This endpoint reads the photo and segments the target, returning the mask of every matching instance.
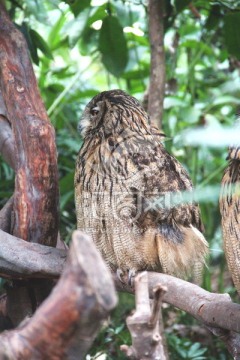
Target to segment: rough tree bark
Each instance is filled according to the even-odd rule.
[[[15,169],[15,156],[13,136],[10,124],[7,119],[7,117],[5,105],[2,97],[1,90],[0,91],[0,152],[2,155],[4,160],[14,169]]]
[[[22,34],[15,27],[9,18],[4,5],[4,1],[0,1],[0,87],[3,99],[0,104],[0,128],[1,132],[0,141],[1,150],[6,160],[16,170],[15,188],[11,221],[11,230],[8,223],[8,231],[22,239],[52,246],[56,246],[58,230],[58,181],[57,160],[54,130],[48,119],[47,114],[40,96],[32,66],[29,56],[26,42]],[[45,288],[50,290],[49,281],[45,280],[36,282],[29,280],[25,282],[13,282],[7,288],[7,309],[12,311],[11,319],[15,326],[27,315],[31,315],[37,306],[47,294]],[[14,306],[17,299],[21,300],[18,307]],[[2,221],[7,212],[1,211]],[[11,206],[7,206],[8,212]],[[42,286],[44,281],[46,286]]]
[[[48,298],[39,308],[30,320],[24,322],[17,329],[6,332],[0,336],[0,359],[18,360],[72,359],[83,359],[86,352],[91,345],[103,321],[108,315],[111,310],[116,306],[117,300],[113,282],[109,271],[90,238],[77,230],[73,234],[72,242],[68,257],[67,263],[60,280]],[[88,265],[86,267],[86,258]]]
[[[149,114],[151,123],[157,127],[162,128],[163,104],[165,88],[165,67],[164,44],[164,0],[149,0],[149,37],[151,48],[151,69],[150,82],[148,92],[148,114]]]
[[[37,87],[37,83],[29,57],[27,45],[23,35],[18,31],[9,18],[1,1],[0,6],[0,81],[2,94],[6,108],[7,117],[11,124],[13,132],[15,145],[16,171],[14,205],[14,215],[13,234],[25,240],[36,242],[55,247],[57,241],[58,225],[58,182],[57,161],[54,130],[49,120]]]

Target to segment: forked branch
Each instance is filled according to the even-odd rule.
[[[0,336],[0,358],[20,360],[37,359],[39,360],[52,359],[58,360],[63,359],[83,359],[86,352],[91,345],[103,321],[108,315],[111,310],[116,306],[117,300],[113,282],[111,276],[102,259],[89,237],[76,230],[73,234],[72,242],[66,266],[58,283],[46,301],[40,306],[31,319],[24,323],[14,330],[6,332]]]
[[[121,350],[125,352],[128,357],[132,359],[151,360],[159,359],[160,360],[166,360],[164,349],[162,335],[161,337],[159,326],[159,317],[161,309],[163,295],[167,291],[166,288],[159,285],[153,290],[154,295],[152,309],[150,303],[148,287],[148,277],[146,271],[138,275],[135,280],[135,289],[136,309],[135,313],[127,318],[127,325],[132,337],[132,346],[121,345]]]

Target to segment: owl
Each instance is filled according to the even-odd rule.
[[[179,277],[185,277],[191,275],[198,276],[201,272],[208,249],[208,245],[202,233],[203,228],[198,205],[193,202],[184,200],[184,194],[192,194],[192,183],[185,169],[174,157],[167,152],[162,143],[164,136],[158,129],[150,125],[149,117],[138,101],[133,97],[120,90],[111,90],[100,93],[91,100],[84,111],[79,126],[83,140],[83,144],[77,157],[75,175],[75,197],[77,220],[77,227],[90,235],[111,271],[116,272],[120,279],[128,278],[130,282],[136,272],[144,270],[163,272]]]
[[[233,282],[240,296],[240,148],[235,146],[230,148],[228,156],[229,163],[224,172],[221,191],[220,202],[220,210],[222,218],[223,241],[225,254],[229,270],[232,276]]]

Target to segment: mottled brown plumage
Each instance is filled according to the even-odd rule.
[[[188,174],[178,161],[166,151],[161,142],[163,135],[155,128],[149,125],[149,119],[147,114],[136,99],[119,90],[104,91],[93,98],[84,111],[80,124],[80,128],[84,141],[76,162],[75,183],[75,194],[78,228],[91,235],[96,245],[102,254],[107,264],[113,271],[128,272],[130,276],[140,270],[148,270],[161,271],[178,276],[185,276],[191,273],[200,274],[204,262],[204,258],[207,252],[207,243],[202,233],[202,225],[198,206],[193,203],[172,205],[172,196],[174,192],[180,198],[183,191],[192,191],[192,185]]]
[[[228,166],[225,170],[222,181],[222,186],[220,200],[220,210],[222,218],[222,225],[224,245],[224,250],[229,270],[232,276],[233,282],[240,296],[240,147],[230,147],[228,156],[229,162]]]

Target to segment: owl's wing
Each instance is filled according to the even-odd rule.
[[[154,148],[146,145],[143,152],[135,159],[135,164],[138,168],[141,175],[142,185],[142,209],[140,217],[138,219],[138,226],[143,232],[150,228],[154,231],[149,232],[154,234],[161,266],[164,272],[179,276],[185,276],[192,272],[196,278],[199,274],[200,275],[208,248],[207,243],[202,233],[203,229],[198,205],[191,200],[192,194],[192,183],[186,171],[180,163],[166,151],[162,144],[157,142]]]

